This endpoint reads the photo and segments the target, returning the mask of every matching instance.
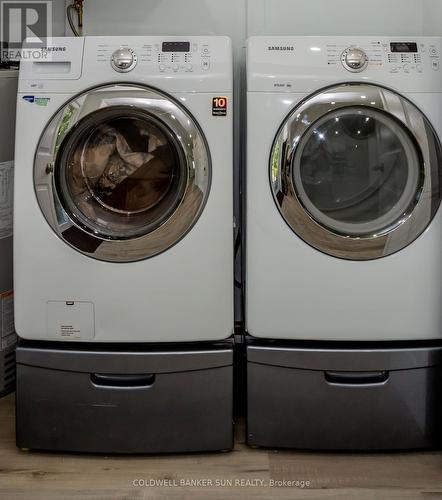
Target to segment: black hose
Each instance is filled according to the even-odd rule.
[[[77,11],[75,5],[72,4],[67,7],[67,16],[68,22],[72,31],[76,37],[77,37],[81,36],[79,32],[76,27],[72,18],[72,11],[73,9],[76,13]]]

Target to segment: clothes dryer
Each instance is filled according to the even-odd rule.
[[[419,447],[432,444],[437,374],[433,370],[442,336],[442,213],[440,209],[442,190],[442,74],[440,68],[440,38],[410,37],[348,37],[255,37],[248,40],[247,66],[247,177],[246,322],[251,339],[248,348],[249,374],[249,440],[252,444],[322,448],[374,448]],[[423,379],[410,373],[423,374],[431,367]]]

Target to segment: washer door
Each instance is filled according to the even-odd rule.
[[[418,238],[430,223],[441,203],[441,183],[442,155],[440,143],[434,130],[426,118],[411,102],[392,91],[375,85],[347,84],[326,89],[306,100],[290,113],[278,132],[272,148],[270,164],[270,178],[275,202],[285,220],[295,233],[314,248],[333,256],[354,260],[366,260],[384,257],[402,249]]]
[[[201,130],[191,115],[172,98],[156,90],[141,86],[127,85],[110,85],[93,89],[71,100],[52,119],[42,135],[35,158],[34,177],[37,199],[45,217],[57,235],[78,251],[100,260],[116,262],[128,262],[148,258],[166,250],[179,241],[193,226],[203,210],[210,189],[211,165],[208,146]]]

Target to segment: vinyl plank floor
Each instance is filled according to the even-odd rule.
[[[237,425],[235,450],[230,453],[196,454],[159,456],[110,456],[33,452],[22,452],[15,447],[14,397],[12,395],[0,400],[0,500],[7,500],[109,500],[172,500],[241,499],[370,500],[383,500],[442,499],[442,453],[434,452],[421,453],[361,454],[312,453],[251,449],[244,444],[244,427],[242,423]]]

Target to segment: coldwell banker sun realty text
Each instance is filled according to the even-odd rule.
[[[2,61],[18,61],[22,59],[46,59],[48,55],[47,51],[41,50],[52,36],[52,1],[30,0],[26,1],[10,0],[0,0],[0,33],[1,51],[0,56]]]
[[[194,479],[182,478],[180,479],[133,479],[132,486],[139,488],[186,488],[190,487],[195,488],[227,488],[231,487],[240,488],[300,488],[302,489],[311,487],[311,482],[306,480],[274,480],[237,478],[235,479],[215,478],[204,478]]]

